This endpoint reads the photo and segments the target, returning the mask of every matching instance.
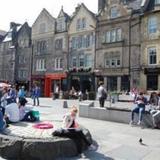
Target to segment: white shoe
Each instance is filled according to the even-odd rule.
[[[136,124],[140,126],[142,123],[141,121],[137,121],[139,122]]]
[[[129,123],[131,126],[134,125],[134,121],[130,121],[130,123]]]

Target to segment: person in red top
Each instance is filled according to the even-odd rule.
[[[145,107],[147,104],[147,98],[143,96],[145,95],[141,92],[140,92],[139,96],[136,98],[135,103],[136,105],[137,103],[136,109],[135,107],[132,111],[131,122],[130,123],[131,125],[134,124],[134,114],[137,113],[139,114],[139,118],[138,125],[141,125],[142,120],[143,116],[143,115],[145,112]]]

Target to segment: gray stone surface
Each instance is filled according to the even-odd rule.
[[[131,119],[131,108],[122,108],[122,106],[115,106],[102,108],[98,107],[91,106],[88,102],[84,102],[79,104],[79,116],[82,117],[95,119],[100,120],[104,120],[113,122],[124,123],[129,124],[129,123]],[[143,117],[143,123],[142,123],[144,127],[153,127],[153,125],[152,118],[150,114],[144,114]],[[138,120],[138,115],[135,114],[136,123]]]
[[[160,146],[160,134],[159,130],[143,128],[143,129],[137,126],[132,127],[126,124],[117,123],[105,121],[91,119],[85,118],[78,118],[78,121],[84,126],[89,129],[92,135],[94,140],[98,143],[98,147],[96,151],[87,151],[82,155],[71,158],[63,157],[57,160],[132,160],[134,157],[134,160],[159,160]],[[51,99],[40,99],[40,103],[44,106],[38,107],[40,114],[44,117],[40,120],[47,120],[51,119],[57,121],[61,121],[63,116],[68,110],[62,108],[63,101],[59,100],[54,101]],[[70,106],[75,105],[79,105],[79,101],[67,101]],[[143,139],[144,145],[140,145],[138,141],[141,137]],[[124,106],[131,107],[133,105],[129,103],[125,103]],[[99,104],[96,100],[95,103]],[[134,154],[131,153],[132,149]],[[122,104],[124,103],[119,103]]]

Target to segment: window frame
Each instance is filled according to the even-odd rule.
[[[156,47],[150,47],[147,49],[147,52],[148,52],[148,63],[149,65],[157,65],[157,59],[158,57],[157,57],[157,48]],[[150,62],[155,60],[155,63],[152,62]],[[151,55],[151,52],[152,52],[152,55]],[[152,51],[150,52],[150,51]],[[154,57],[154,56],[156,56]],[[154,53],[154,54],[153,54]],[[155,59],[154,59],[155,58]]]

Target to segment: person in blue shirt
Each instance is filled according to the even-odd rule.
[[[33,87],[32,91],[33,105],[35,106],[37,104],[38,107],[40,104],[39,98],[40,96],[40,87],[36,85],[37,86]],[[37,102],[38,103],[36,103],[36,102]]]
[[[0,132],[4,131],[4,130],[6,127],[6,123],[3,116],[2,112],[0,110]]]
[[[25,89],[23,85],[19,90],[18,93],[18,97],[20,101],[21,98],[25,98]]]

